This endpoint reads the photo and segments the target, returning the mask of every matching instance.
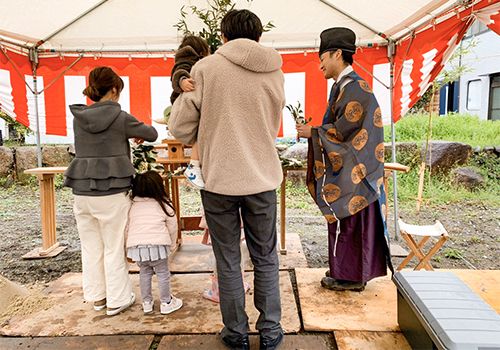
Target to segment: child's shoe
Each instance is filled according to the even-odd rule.
[[[199,164],[199,161],[191,161],[184,173],[184,175],[192,185],[199,189],[203,189],[205,188],[205,184],[202,175],[201,168]]]
[[[153,312],[154,301],[145,301],[142,303],[143,309],[144,314],[149,314]]]
[[[160,313],[163,314],[169,314],[181,308],[183,304],[182,300],[178,298],[177,298],[172,295],[169,303],[161,303],[160,308]]]

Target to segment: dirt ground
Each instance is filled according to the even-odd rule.
[[[0,188],[0,274],[13,281],[23,284],[43,284],[58,278],[66,272],[81,272],[80,248],[76,225],[72,210],[72,195],[68,189],[57,190],[56,196],[57,208],[57,234],[59,242],[68,248],[55,258],[36,260],[24,260],[20,257],[34,248],[41,246],[41,231],[38,190],[34,187],[16,186],[8,189]],[[440,207],[426,208],[417,216],[410,211],[401,210],[401,217],[408,223],[432,224],[435,219],[439,219],[447,229],[450,235],[450,239],[431,264],[438,268],[457,268],[500,269],[500,208],[468,203],[457,203]],[[326,224],[310,200],[305,197],[297,200],[290,196],[287,203],[287,231],[299,233],[309,267],[326,267],[328,263],[327,247]],[[184,188],[181,194],[183,202],[183,215],[197,213],[199,206],[199,194],[195,191]],[[395,258],[393,263],[397,265],[401,259]],[[393,232],[392,218],[388,225]]]

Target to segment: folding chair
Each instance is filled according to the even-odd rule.
[[[419,270],[423,268],[427,270],[434,270],[430,263],[430,260],[437,251],[441,248],[448,238],[448,233],[440,221],[436,221],[434,225],[412,225],[404,223],[401,219],[398,220],[401,236],[406,242],[411,251],[408,255],[397,268],[398,271],[402,269],[411,261],[413,257],[417,257],[419,261],[414,270]],[[431,237],[439,237],[438,241],[429,249],[427,253],[424,253],[422,249],[426,243]],[[421,236],[421,239],[417,241],[417,236]]]

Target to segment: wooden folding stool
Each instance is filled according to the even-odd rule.
[[[402,269],[410,262],[413,257],[418,257],[419,262],[413,270],[419,270],[423,268],[427,270],[434,270],[430,263],[430,260],[437,251],[441,248],[448,238],[448,233],[440,221],[436,221],[434,225],[412,225],[404,223],[401,219],[398,220],[401,236],[406,242],[411,251],[408,255],[397,268],[398,271]],[[439,237],[438,241],[429,249],[427,253],[424,253],[423,248],[426,243],[431,237]],[[421,236],[421,239],[417,241],[417,236]]]

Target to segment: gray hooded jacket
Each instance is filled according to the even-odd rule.
[[[129,138],[141,138],[147,141],[155,141],[158,136],[157,132],[154,128],[139,121],[131,115],[123,111],[118,103],[110,101],[96,103],[90,106],[79,104],[71,105],[70,109],[74,117],[75,152],[76,156],[65,173],[65,186],[72,188],[74,195],[101,196],[128,191],[131,185],[132,177],[135,172],[130,159],[130,153]]]

